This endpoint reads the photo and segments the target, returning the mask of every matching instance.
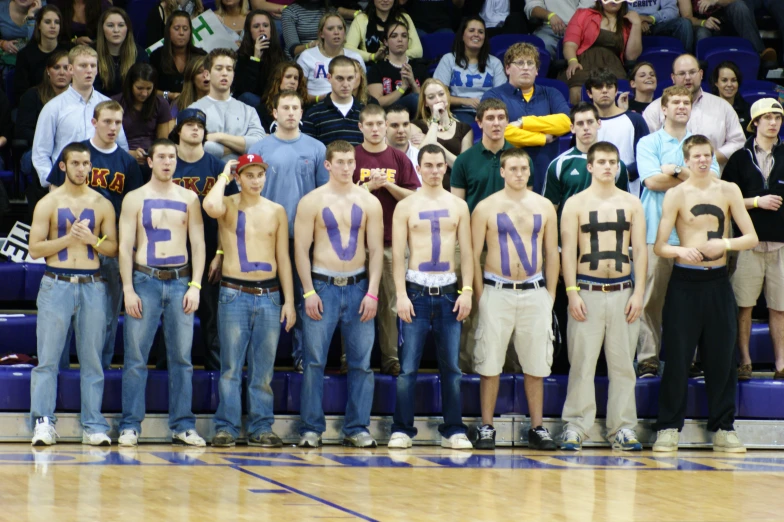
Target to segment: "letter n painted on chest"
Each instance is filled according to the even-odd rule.
[[[419,212],[419,218],[423,220],[429,220],[431,223],[431,260],[419,264],[418,270],[428,272],[442,272],[448,270],[450,266],[449,262],[440,262],[441,247],[440,224],[440,218],[449,218],[449,213],[448,209],[440,209],[438,210]]]
[[[69,208],[57,208],[57,222],[58,238],[67,235],[68,224],[77,221],[73,213]],[[95,223],[95,214],[93,209],[86,208],[82,210],[78,220],[88,222],[88,228],[93,231]],[[58,252],[58,261],[66,261],[68,258],[68,252],[66,248]],[[93,260],[94,256],[93,248],[87,245],[87,251],[88,259]]]
[[[147,247],[147,264],[153,266],[162,266],[169,265],[184,264],[186,260],[185,255],[173,256],[161,258],[156,257],[156,243],[165,242],[171,240],[171,230],[162,228],[154,228],[153,223],[152,214],[154,210],[168,210],[182,212],[187,215],[187,205],[183,202],[160,199],[149,199],[144,201],[142,212],[142,222],[148,242]]]
[[[541,229],[542,219],[540,214],[534,214],[534,224],[531,239],[531,256],[529,260],[521,238],[512,221],[506,213],[499,213],[497,216],[498,238],[500,246],[502,272],[504,276],[511,276],[510,262],[508,244],[508,238],[510,238],[523,265],[524,270],[529,277],[534,275],[536,270],[537,264],[538,248],[537,243],[538,235]]]
[[[272,270],[272,264],[261,262],[252,262],[248,260],[246,241],[246,216],[244,212],[240,210],[238,213],[236,232],[238,253],[241,272],[265,271],[270,273]]]
[[[344,249],[342,238],[337,220],[331,210],[326,206],[322,211],[322,217],[324,221],[331,244],[339,259],[343,261],[349,261],[354,258],[356,252],[358,241],[358,234],[362,222],[363,212],[361,208],[355,204],[352,204],[351,215],[351,224],[348,244]]]

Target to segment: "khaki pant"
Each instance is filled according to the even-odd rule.
[[[379,287],[379,299],[377,317],[377,323],[379,335],[379,342],[381,353],[381,370],[386,373],[393,364],[398,361],[398,339],[396,295],[392,265],[392,246],[385,246],[384,250],[382,276]],[[406,255],[406,267],[409,262]]]
[[[633,365],[635,348],[640,331],[640,319],[631,324],[627,323],[624,311],[633,289],[613,292],[587,291],[579,292],[587,308],[586,321],[580,322],[570,318],[567,327],[567,343],[570,366],[567,395],[562,415],[566,428],[577,432],[584,439],[595,421],[596,409],[594,382],[596,365],[603,343],[607,363],[609,379],[609,392],[606,423],[608,439],[613,439],[618,430],[625,428],[633,429],[637,423],[635,395],[636,375]]]
[[[471,314],[463,321],[462,326],[460,342],[459,361],[459,366],[462,372],[467,373],[474,373],[473,364],[475,345],[476,344],[475,337],[478,320],[478,303],[476,299],[473,299]],[[459,242],[456,246],[455,268],[455,272],[458,278],[458,284],[462,286],[469,286],[473,287],[473,281],[464,281],[462,277],[461,266],[461,254]],[[480,259],[481,265],[484,266],[486,256],[486,252],[483,252]]]
[[[784,311],[784,247],[770,252],[758,252],[751,250],[738,252],[737,267],[731,278],[731,282],[738,306],[744,308],[755,307],[760,294],[764,290],[766,301],[768,308],[778,311]]]
[[[662,312],[667,288],[674,264],[674,259],[660,258],[653,252],[653,245],[648,244],[648,261],[645,290],[639,337],[637,344],[637,360],[641,362],[650,359],[658,359],[661,346]]]

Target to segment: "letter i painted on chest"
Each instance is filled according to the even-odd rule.
[[[354,258],[356,252],[358,241],[358,234],[362,222],[363,212],[361,208],[355,204],[352,204],[351,215],[351,225],[348,245],[344,248],[338,223],[332,211],[326,206],[322,211],[322,217],[324,221],[331,244],[339,259],[343,261],[349,261]]]
[[[531,256],[529,260],[521,238],[512,221],[506,213],[499,213],[497,216],[498,238],[500,246],[502,275],[509,277],[511,274],[509,250],[507,241],[510,237],[523,266],[524,270],[529,277],[534,275],[536,270],[538,253],[537,238],[542,226],[542,219],[540,214],[533,214],[534,224],[531,239]]]
[[[156,257],[156,243],[165,242],[171,240],[171,229],[154,228],[152,217],[152,210],[169,210],[182,212],[187,215],[187,206],[184,202],[160,199],[149,199],[144,201],[142,211],[142,222],[148,242],[147,247],[147,265],[160,266],[180,264],[184,264],[186,260],[185,255],[173,256],[161,258]]]
[[[57,222],[58,238],[66,235],[69,223],[75,222],[76,218],[73,213],[69,208],[58,208],[57,213],[58,217]],[[85,221],[92,232],[95,224],[95,214],[93,209],[84,208],[79,217],[80,221]],[[58,252],[58,261],[66,261],[68,258],[68,253],[66,248]],[[93,248],[87,245],[87,251],[88,259],[93,260],[94,256]]]
[[[246,242],[246,214],[242,211],[238,211],[238,215],[236,231],[238,252],[241,272],[248,272],[261,271],[272,272],[272,264],[261,262],[252,262],[248,260]]]
[[[431,223],[431,260],[423,263],[419,264],[418,270],[428,272],[442,272],[448,270],[450,266],[449,262],[440,262],[441,245],[440,228],[440,218],[449,218],[449,213],[448,209],[441,209],[439,210],[420,212],[418,217],[423,220],[429,220]]]

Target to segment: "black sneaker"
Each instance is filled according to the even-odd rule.
[[[211,442],[213,447],[234,447],[236,443],[235,439],[229,432],[222,430],[216,433]]]
[[[281,439],[273,432],[260,432],[249,437],[248,438],[248,445],[269,448],[280,448],[283,444]]]
[[[479,428],[478,433],[478,440],[474,444],[474,449],[485,450],[495,450],[495,443],[496,431],[492,425],[486,424]]]
[[[557,449],[557,445],[552,438],[548,430],[542,426],[539,426],[528,431],[529,449],[552,451]]]
[[[658,373],[659,369],[659,363],[656,358],[653,358],[642,361],[638,361],[637,368],[637,377],[640,378],[656,377]]]
[[[690,366],[688,374],[689,378],[695,378],[704,377],[704,370],[703,370],[700,362],[693,361]]]

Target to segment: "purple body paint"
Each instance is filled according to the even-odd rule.
[[[331,210],[327,206],[322,210],[322,214],[331,244],[339,259],[343,261],[349,261],[353,259],[356,252],[358,241],[358,235],[362,220],[363,212],[361,208],[355,204],[352,204],[351,215],[351,225],[348,246],[344,248],[342,243],[342,239],[338,223]]]
[[[497,214],[498,238],[500,246],[501,256],[502,275],[509,277],[511,274],[509,252],[507,241],[507,237],[510,237],[514,245],[516,251],[522,263],[527,276],[533,276],[536,272],[538,251],[537,240],[542,224],[542,218],[540,214],[534,214],[534,225],[531,240],[531,255],[530,262],[520,236],[517,231],[512,221],[507,214],[503,213]]]
[[[238,215],[236,231],[238,252],[241,272],[265,271],[270,273],[272,270],[272,264],[261,262],[251,262],[248,260],[247,253],[245,233],[246,217],[244,211],[238,211]]]
[[[144,200],[142,212],[142,222],[148,242],[147,249],[147,264],[151,266],[160,266],[184,264],[187,261],[185,255],[173,256],[163,258],[159,258],[155,256],[156,247],[156,243],[168,241],[171,239],[171,230],[167,229],[158,229],[153,226],[152,217],[152,211],[165,209],[187,213],[187,205],[183,202],[160,199],[150,199]]]
[[[67,233],[67,225],[76,221],[76,218],[69,208],[57,208],[57,222],[58,238],[65,236]],[[93,209],[84,208],[79,217],[79,221],[88,221],[88,228],[92,231],[95,224],[95,214]],[[58,261],[66,261],[68,258],[67,248],[58,252]],[[93,248],[87,244],[87,249],[88,259],[93,260],[94,256]]]
[[[450,267],[449,262],[440,262],[441,245],[440,228],[440,219],[449,217],[449,211],[446,209],[439,209],[439,210],[420,212],[418,217],[423,220],[429,220],[431,223],[431,260],[423,263],[419,263],[418,270],[426,272],[442,272],[447,271]]]

